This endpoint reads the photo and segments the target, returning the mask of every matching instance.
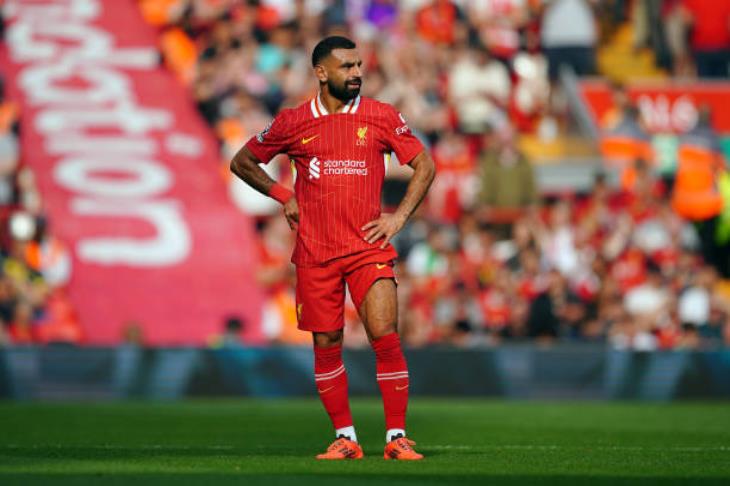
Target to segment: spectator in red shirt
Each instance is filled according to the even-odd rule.
[[[433,0],[430,4],[425,6],[418,11],[416,15],[416,25],[417,31],[420,37],[434,44],[444,44],[451,45],[457,40],[465,34],[463,26],[459,22],[463,20],[463,14],[455,4],[449,0]]]
[[[697,68],[697,72],[699,77],[722,78],[728,77],[728,64],[730,60],[730,0],[683,0],[684,15],[687,24],[690,28],[690,44]]]

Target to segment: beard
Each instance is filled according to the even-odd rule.
[[[330,94],[339,100],[345,103],[358,96],[360,92],[362,80],[358,78],[350,79],[341,84],[337,84],[331,80],[328,79],[327,83]],[[348,84],[354,82],[360,83],[356,85]]]

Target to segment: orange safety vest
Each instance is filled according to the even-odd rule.
[[[235,150],[244,145],[247,140],[247,130],[243,123],[237,118],[224,118],[217,123],[215,129],[218,138],[222,140],[225,148],[233,148]],[[231,180],[231,173],[229,167],[229,160],[224,159],[220,167],[221,176],[225,182]]]
[[[60,261],[64,256],[66,252],[65,248],[61,242],[55,238],[51,238],[47,245],[42,245],[37,242],[33,241],[27,244],[25,248],[25,260],[29,267],[36,271],[41,272],[43,269],[51,267]]]
[[[640,159],[644,160],[650,164],[654,162],[654,157],[651,145],[647,142],[639,139],[623,135],[606,135],[601,139],[600,146],[600,150],[605,162],[609,165],[620,167],[632,164],[635,160]]]
[[[171,20],[171,16],[174,9],[181,4],[183,0],[141,0],[139,4],[140,10],[145,21],[154,26],[161,26],[169,24]]]
[[[621,185],[624,190],[630,190],[635,183],[637,174],[634,166],[634,162],[639,159],[646,161],[648,164],[653,165],[654,161],[654,155],[651,145],[645,141],[623,135],[607,135],[600,141],[600,150],[605,163],[609,166],[615,167],[621,171]]]
[[[241,145],[246,142],[247,132],[245,127],[238,118],[223,118],[216,125],[216,132],[220,139],[222,139],[225,143],[229,143],[233,145]]]
[[[722,196],[718,191],[716,185],[716,170],[721,161],[719,155],[710,149],[689,145],[681,145],[678,152],[678,165],[671,204],[674,210],[684,218],[694,221],[702,221],[718,215],[721,211],[723,206]]]
[[[11,131],[13,124],[17,121],[18,117],[18,109],[17,104],[11,101],[5,101],[0,104],[0,134],[5,134]]]
[[[186,84],[192,82],[194,75],[198,56],[197,49],[195,44],[182,29],[176,28],[172,28],[165,31],[160,37],[160,48],[164,58],[166,66],[177,75],[180,80]]]

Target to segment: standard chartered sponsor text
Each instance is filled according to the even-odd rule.
[[[366,176],[368,172],[366,161],[362,160],[357,160],[348,159],[344,160],[327,160],[323,162],[325,175],[351,175]]]

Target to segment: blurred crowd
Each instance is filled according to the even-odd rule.
[[[590,193],[547,198],[544,204],[533,205],[512,224],[495,224],[484,220],[478,211],[465,211],[455,223],[439,222],[424,208],[394,240],[401,257],[396,269],[398,278],[401,331],[403,340],[411,346],[447,343],[466,347],[532,339],[540,341],[605,342],[618,348],[644,350],[684,348],[694,349],[730,344],[730,282],[721,280],[716,269],[702,260],[699,238],[693,226],[676,215],[664,194],[661,181],[644,180],[631,192],[610,190],[600,175]],[[258,276],[272,296],[263,319],[272,340],[288,343],[306,343],[309,337],[296,335],[293,308],[287,312],[286,296],[291,294],[293,275],[288,260],[294,238],[282,218],[271,218],[262,225],[261,253],[265,255]],[[348,301],[346,342],[352,346],[365,346],[367,342],[353,307]]]
[[[673,74],[727,78],[730,53],[730,0],[718,0],[432,0],[138,0],[145,19],[160,28],[160,46],[164,63],[191,89],[203,116],[215,129],[225,148],[224,159],[252,134],[258,133],[281,107],[296,105],[311,96],[316,87],[310,72],[310,54],[314,45],[325,34],[344,34],[355,38],[366,65],[363,93],[395,105],[403,112],[411,125],[431,141],[438,141],[445,130],[456,128],[460,134],[482,133],[488,128],[498,130],[511,120],[520,132],[537,132],[548,138],[555,130],[556,99],[551,99],[551,85],[563,66],[569,66],[579,75],[598,74],[597,51],[617,27],[632,19],[635,49],[654,49],[656,62]]]
[[[49,222],[46,218],[41,197],[32,171],[22,163],[22,153],[19,141],[20,119],[20,108],[14,101],[6,98],[4,84],[0,78],[0,346],[8,344],[18,345],[56,343],[78,344],[83,342],[83,335],[73,307],[63,291],[71,276],[71,258],[67,247],[50,231]]]
[[[637,49],[644,47],[652,49],[657,65],[676,76],[691,76],[696,74],[704,78],[727,78],[730,56],[730,2],[723,0],[633,0],[614,0],[612,20],[617,24],[629,17],[633,24],[634,44]]]
[[[355,39],[366,64],[362,94],[396,105],[434,156],[439,176],[419,212],[394,241],[401,257],[397,267],[401,328],[404,341],[411,346],[446,343],[467,347],[522,339],[607,342],[616,347],[640,350],[707,347],[730,343],[730,288],[703,252],[703,238],[695,225],[677,215],[672,198],[673,173],[661,180],[639,153],[632,156],[619,187],[610,186],[603,174],[597,174],[594,186],[584,193],[544,195],[537,189],[533,167],[515,140],[523,132],[550,139],[560,128],[560,102],[554,87],[563,65],[582,75],[598,74],[597,49],[619,25],[632,21],[636,49],[653,49],[658,65],[674,75],[726,77],[730,48],[730,3],[687,0],[295,0],[139,0],[143,16],[159,29],[162,60],[190,90],[200,111],[220,139],[222,166],[282,108],[297,105],[313,95],[317,88],[310,71],[310,50],[323,35],[344,34]],[[273,202],[231,179],[231,194],[242,209],[256,217],[260,260],[256,277],[267,293],[262,318],[264,332],[274,343],[309,344],[309,335],[296,331],[293,270],[289,263],[294,237]],[[387,177],[384,203],[391,208],[400,200],[410,174],[393,164]],[[366,339],[353,305],[347,301],[347,345],[366,345]],[[607,133],[621,134],[636,109],[624,102],[615,118],[603,126]],[[288,162],[282,158],[264,168],[285,184],[292,177]],[[642,140],[640,121],[635,119],[632,133]]]
[[[401,328],[404,341],[412,346],[446,343],[467,347],[519,340],[604,342],[616,347],[640,350],[711,347],[730,342],[730,260],[730,212],[716,193],[699,216],[676,196],[687,178],[681,169],[659,174],[643,154],[647,135],[636,109],[617,86],[614,112],[603,123],[604,139],[631,139],[630,160],[621,162],[621,185],[612,187],[601,172],[585,193],[541,194],[530,162],[517,143],[520,133],[553,139],[565,123],[556,81],[564,65],[581,75],[600,74],[596,51],[622,25],[631,22],[635,49],[652,49],[657,65],[673,76],[727,78],[730,55],[730,0],[288,0],[138,0],[143,17],[159,29],[161,60],[189,89],[197,107],[221,142],[221,175],[227,178],[233,200],[257,222],[260,263],[255,276],[267,295],[262,314],[263,331],[273,343],[309,344],[309,334],[297,331],[291,258],[294,237],[275,204],[229,176],[228,161],[251,136],[259,132],[281,108],[300,104],[318,89],[310,72],[310,50],[326,34],[344,34],[355,39],[366,64],[362,93],[395,105],[434,156],[439,174],[423,206],[394,242],[401,256],[397,266]],[[52,233],[32,171],[23,165],[19,139],[21,110],[0,85],[0,344],[83,343],[83,332],[64,290],[71,277],[72,261],[67,246]],[[389,169],[384,204],[390,209],[401,199],[410,171],[394,162]],[[707,113],[688,136],[716,155],[716,142]],[[367,340],[349,299],[346,310],[348,346],[364,346]],[[281,157],[264,168],[285,184],[293,178],[288,161]],[[233,317],[227,321],[225,339],[236,340],[243,324]]]

